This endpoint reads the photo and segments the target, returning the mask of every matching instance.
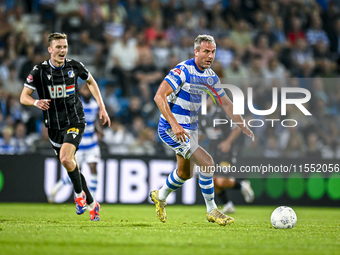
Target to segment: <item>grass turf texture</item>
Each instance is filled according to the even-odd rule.
[[[102,205],[101,222],[90,222],[88,212],[80,216],[76,215],[74,204],[0,204],[0,254],[166,254],[248,254],[340,254],[340,221],[338,208],[322,208],[294,207],[298,218],[297,225],[292,229],[274,229],[270,222],[270,216],[275,207],[238,206],[234,215],[235,223],[229,226],[222,227],[214,223],[207,222],[205,218],[205,206],[167,206],[168,221],[164,224],[158,221],[153,205]]]

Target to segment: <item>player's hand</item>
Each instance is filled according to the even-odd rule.
[[[49,109],[49,104],[51,100],[49,99],[41,99],[37,102],[36,107],[44,111]]]
[[[251,138],[252,142],[256,141],[255,140],[255,136],[253,132],[251,132],[253,131],[249,129],[248,126],[246,126],[242,128],[243,133],[246,135]]]
[[[103,124],[102,122],[102,125],[105,125],[107,122],[109,127],[111,126],[111,121],[107,113],[105,108],[100,108],[99,115],[99,119],[102,120]]]
[[[218,146],[218,147],[221,151],[225,153],[229,152],[231,148],[231,144],[230,142],[225,140],[226,141],[221,142]]]
[[[172,129],[178,140],[183,141],[181,142],[186,142],[186,135],[190,140],[190,138],[189,134],[185,131],[183,127],[178,124],[174,126],[173,125]]]

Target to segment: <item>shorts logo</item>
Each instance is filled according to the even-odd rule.
[[[29,83],[33,82],[33,76],[30,74],[27,78],[27,82]]]
[[[73,70],[72,70],[68,72],[68,77],[73,78],[74,76],[75,75]]]
[[[74,127],[72,128],[71,128],[67,130],[67,134],[72,134],[73,138],[75,138],[79,133],[79,129]]]

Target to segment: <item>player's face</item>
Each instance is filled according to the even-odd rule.
[[[60,39],[58,40],[53,40],[50,47],[48,47],[48,50],[51,55],[51,59],[52,63],[53,64],[58,66],[63,64],[65,60],[68,49],[68,44],[66,39]]]
[[[195,49],[194,51],[195,53],[195,57],[197,66],[202,70],[204,70],[208,68],[212,65],[214,58],[215,58],[216,46],[214,43],[206,42],[202,42],[200,46],[200,47],[199,51]]]

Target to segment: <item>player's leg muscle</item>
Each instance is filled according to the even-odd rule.
[[[191,163],[191,160],[183,158],[182,156],[178,155],[176,155],[178,164],[178,168],[177,173],[180,178],[184,180],[190,179],[193,175],[193,169],[194,165],[192,161]]]
[[[67,171],[71,172],[75,169],[77,165],[75,157],[76,147],[72,144],[68,143],[64,143],[61,148],[60,153],[60,160],[62,164],[67,170]]]
[[[214,177],[214,184],[216,188],[224,189],[225,188],[233,188],[235,185],[235,178],[228,178],[218,177]],[[217,189],[216,190],[217,192]]]
[[[192,158],[197,165],[200,166],[214,166],[214,161],[210,154],[206,152],[203,148],[200,147],[193,153]]]

